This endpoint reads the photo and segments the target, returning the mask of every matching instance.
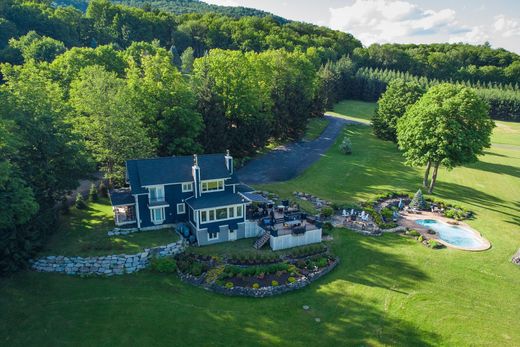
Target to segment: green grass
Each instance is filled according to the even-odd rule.
[[[371,119],[375,111],[376,105],[375,103],[361,101],[355,100],[345,100],[340,102],[335,105],[332,111],[328,111],[325,113],[332,115],[343,118],[348,120],[352,120],[366,124],[370,124]]]
[[[52,235],[41,254],[44,255],[65,255],[69,256],[76,255],[85,256],[92,255],[103,255],[119,253],[136,253],[146,248],[162,245],[176,241],[178,237],[172,229],[136,233],[123,236],[117,236],[111,237],[107,236],[107,232],[115,228],[112,209],[108,199],[102,199],[97,203],[89,203],[87,209],[79,210],[75,208],[71,208],[69,215],[63,217],[57,232]]]
[[[448,172],[441,170],[436,197],[464,205],[477,213],[477,218],[468,222],[492,242],[493,248],[484,252],[467,252],[450,249],[431,250],[410,238],[387,234],[377,238],[366,237],[341,229],[335,229],[332,246],[342,262],[336,270],[305,289],[274,298],[260,299],[223,297],[183,283],[175,276],[141,273],[113,278],[78,278],[52,274],[22,272],[0,282],[0,342],[10,346],[173,345],[318,346],[344,345],[367,346],[516,346],[520,345],[518,314],[520,310],[520,268],[509,262],[520,243],[520,140],[498,127],[495,131],[493,143],[505,137],[511,147],[493,146],[480,162]],[[333,201],[344,203],[366,199],[381,191],[400,190],[416,191],[420,183],[422,170],[405,167],[400,154],[393,144],[376,140],[367,126],[350,126],[345,130],[351,137],[355,149],[352,157],[340,154],[337,142],[320,161],[295,180],[264,187],[289,195],[295,190],[305,191]],[[302,305],[310,305],[312,310],[304,311]],[[514,128],[518,124],[500,123]]]
[[[308,123],[306,132],[304,136],[304,140],[311,141],[317,139],[329,124],[329,120],[325,118],[312,118]]]

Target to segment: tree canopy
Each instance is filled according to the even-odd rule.
[[[404,116],[397,121],[397,131],[398,143],[403,152],[407,164],[414,166],[427,165],[425,177],[426,179],[431,165],[434,169],[428,191],[432,192],[436,181],[438,169],[440,165],[450,169],[460,165],[477,161],[484,149],[490,146],[490,138],[494,123],[489,117],[487,105],[475,92],[465,87],[448,84],[442,84],[431,88],[414,104],[408,108]]]

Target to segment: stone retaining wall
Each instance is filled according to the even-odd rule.
[[[183,251],[185,246],[181,239],[177,242],[144,250],[144,251],[136,254],[128,255],[124,254],[92,257],[66,256],[49,256],[40,258],[34,261],[32,265],[33,269],[40,272],[53,272],[62,273],[70,275],[103,275],[107,276],[127,274],[139,271],[148,266],[151,257],[162,257],[177,254]]]
[[[309,274],[308,276],[293,283],[276,286],[263,287],[257,289],[246,287],[240,287],[228,288],[215,284],[217,283],[203,285],[204,288],[212,291],[218,293],[229,296],[244,296],[260,298],[272,296],[281,294],[306,287],[306,286],[332,271],[340,262],[338,257],[335,262],[315,273]],[[191,284],[200,286],[203,282],[202,278],[197,278],[187,275],[181,275],[181,279],[186,282]]]

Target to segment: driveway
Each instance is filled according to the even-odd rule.
[[[277,148],[248,162],[245,166],[237,171],[238,178],[243,182],[247,184],[258,184],[284,181],[292,179],[298,176],[320,158],[329,148],[335,141],[344,125],[349,124],[363,124],[357,122],[326,115],[330,122],[321,135],[316,139],[312,141],[300,141],[277,147]]]

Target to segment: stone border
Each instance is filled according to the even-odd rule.
[[[61,256],[49,256],[36,259],[31,265],[34,270],[40,272],[48,272],[63,273],[69,275],[78,275],[82,276],[97,275],[102,275],[107,276],[128,274],[139,271],[147,267],[152,257],[163,257],[181,253],[185,248],[185,244],[182,239],[179,241],[165,245],[147,249],[142,252],[130,255],[124,254],[88,257],[71,256],[73,257]]]
[[[238,287],[228,288],[216,284],[216,283],[208,284],[204,284],[205,273],[198,278],[190,275],[181,274],[181,280],[192,285],[198,286],[216,293],[228,296],[240,296],[260,298],[273,296],[300,289],[305,287],[332,271],[340,262],[340,258],[336,256],[336,260],[331,264],[317,272],[311,274],[292,283],[276,286],[260,287],[262,288],[257,289],[246,287]]]
[[[155,231],[170,228],[174,228],[176,224],[162,224],[162,225],[140,228],[120,228],[116,227],[113,229],[107,232],[107,236],[111,236],[128,235],[133,233],[144,232]]]

